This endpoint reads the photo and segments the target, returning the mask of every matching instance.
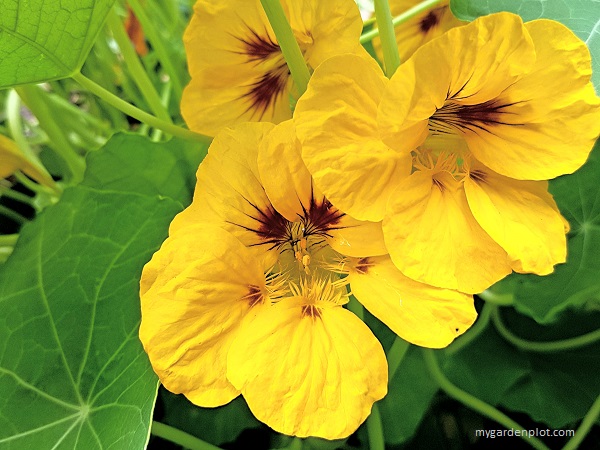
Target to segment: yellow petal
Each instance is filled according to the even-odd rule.
[[[387,390],[387,365],[382,348],[366,325],[350,312],[338,306],[323,308],[317,317],[303,314],[302,302],[298,296],[278,303],[246,324],[230,350],[228,364],[228,377],[233,384],[240,389],[254,415],[277,432],[301,437],[314,436],[330,439],[344,438],[353,433],[369,414],[373,403],[383,397]]]
[[[275,209],[291,222],[297,221],[307,211],[310,218],[311,209],[326,201],[323,195],[313,183],[312,178],[301,157],[301,147],[296,138],[293,121],[286,121],[276,126],[261,143],[258,158],[258,168],[265,191]],[[387,250],[384,243],[381,223],[359,221],[346,214],[341,214],[340,219],[331,224],[326,231],[326,236],[331,247],[340,253],[350,256],[370,256],[386,254]],[[338,214],[328,213],[337,218]]]
[[[183,95],[181,110],[187,124],[192,130],[213,136],[223,127],[249,121],[269,121],[277,123],[291,118],[290,100],[296,96],[293,83],[276,38],[259,0],[207,0],[196,3],[193,16],[185,34],[184,39],[191,80]],[[346,53],[365,53],[358,41],[362,28],[362,21],[356,4],[347,0],[331,0],[327,2],[312,0],[283,0],[282,6],[308,65],[313,68],[332,55]]]
[[[470,294],[481,292],[511,272],[506,253],[479,225],[470,211],[464,191],[447,172],[436,173],[434,179],[432,173],[419,171],[411,175],[398,189],[398,193],[389,200],[387,216],[382,223],[386,245],[394,264],[407,276],[417,281],[439,287],[453,289]]]
[[[509,13],[499,13],[482,17],[462,27],[453,28],[442,36],[420,47],[409,60],[398,69],[390,81],[383,96],[378,113],[379,126],[383,142],[400,151],[410,151],[423,142],[427,135],[427,126],[435,133],[461,132],[461,128],[455,129],[457,120],[452,118],[446,123],[432,116],[448,102],[457,102],[463,105],[476,105],[495,98],[532,67],[535,57],[533,44],[519,17]],[[466,120],[470,125],[472,119],[470,115]]]
[[[352,55],[344,55],[327,60],[316,69],[312,77],[307,91],[298,102],[294,115],[294,121],[299,139],[302,145],[302,156],[318,187],[332,203],[345,212],[360,220],[381,221],[388,198],[400,179],[410,173],[410,159],[408,154],[399,154],[380,142],[375,119],[378,104],[387,81],[374,61]]]
[[[591,69],[589,52],[585,44],[563,25],[552,20],[536,20],[525,25],[534,42],[536,51],[535,66],[524,76],[506,89],[498,101],[510,105],[504,109],[503,117],[514,126],[498,126],[488,133],[473,132],[467,136],[469,147],[477,159],[496,172],[513,178],[535,180],[542,180],[573,172],[585,162],[600,132],[600,101],[590,82]]]
[[[1,134],[0,135],[0,180],[14,174],[18,169],[33,179],[41,184],[48,186],[54,186],[53,181],[47,173],[41,168],[32,163],[23,156],[16,142]]]
[[[267,256],[271,261],[277,256],[269,249],[273,246],[273,241],[284,233],[287,221],[275,210],[265,192],[259,177],[257,164],[258,150],[260,143],[274,125],[269,123],[249,123],[237,125],[234,129],[224,129],[213,141],[205,158],[198,169],[196,187],[192,204],[175,218],[171,225],[172,232],[192,224],[209,223],[222,227],[236,236],[245,245],[252,248],[257,257]]]
[[[459,20],[454,17],[450,9],[449,0],[444,0],[439,2],[436,6],[421,13],[395,28],[395,33],[400,55],[401,61],[406,61],[419,47],[433,39],[440,36],[451,28],[462,25],[466,23]],[[390,7],[393,18],[422,2],[419,0],[390,0]],[[381,61],[382,57],[381,45],[379,37],[373,38],[373,45]]]
[[[211,407],[225,404],[240,394],[226,378],[227,354],[232,341],[246,316],[268,306],[262,306],[261,293],[265,291],[265,278],[260,265],[246,248],[232,235],[216,227],[191,226],[180,232],[171,235],[144,268],[141,281],[141,298],[142,320],[140,328],[140,338],[156,373],[165,387],[175,393],[182,393],[197,405]]]
[[[562,216],[558,212],[552,196],[548,193],[544,182],[514,180],[497,174],[487,168],[479,167],[465,179],[465,190],[470,208],[476,220],[489,235],[506,250],[511,261],[513,269],[519,272],[531,272],[541,275],[552,273],[554,264],[566,262],[566,240]]]
[[[458,336],[463,333],[470,327],[477,317],[472,296],[451,290],[438,288],[417,282],[403,275],[394,265],[388,256],[375,258],[364,258],[355,263],[348,277],[352,293],[369,311],[403,339],[417,345],[433,348],[442,348],[447,346]]]

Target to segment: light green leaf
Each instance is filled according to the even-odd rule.
[[[112,5],[115,0],[5,0],[0,3],[0,88],[21,84],[39,82],[67,77],[79,70],[85,59]]]
[[[558,265],[552,274],[544,276],[513,274],[493,288],[513,293],[515,309],[530,316],[540,323],[550,323],[557,320],[566,309],[572,308],[593,310],[600,308],[600,259],[598,255],[600,248],[600,193],[597,188],[600,184],[600,141],[598,141],[586,164],[574,174],[560,177],[550,182],[550,191],[554,196],[561,211],[572,227],[568,237],[568,255],[566,264]]]
[[[480,16],[502,11],[508,11],[520,15],[524,21],[528,21],[540,18],[546,18],[558,21],[570,28],[579,38],[585,41],[592,55],[592,66],[593,74],[592,78],[596,91],[600,93],[600,0],[464,0],[451,0],[451,7],[454,14],[460,19],[470,21]]]
[[[90,162],[84,184],[67,190],[57,204],[48,208],[33,222],[25,226],[12,256],[0,271],[0,449],[46,448],[87,450],[143,448],[147,440],[157,385],[157,381],[137,336],[140,318],[139,299],[139,279],[142,268],[166,236],[168,224],[191,194],[181,188],[182,181],[194,176],[195,165],[174,165],[173,152],[182,153],[174,142],[168,150],[141,137],[117,136],[110,142],[110,151],[98,153]],[[141,172],[131,171],[126,179],[107,178],[108,190],[100,187],[104,178],[132,165],[142,151],[154,164]],[[169,185],[152,185],[150,179],[160,180],[162,170],[167,170],[176,189]]]

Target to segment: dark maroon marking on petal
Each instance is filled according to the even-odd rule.
[[[429,121],[429,128],[432,133],[451,133],[453,130],[478,132],[477,130],[492,132],[491,130],[494,126],[501,125],[517,126],[522,124],[514,123],[507,123],[501,119],[505,114],[514,114],[503,109],[514,105],[521,102],[504,103],[496,98],[479,104],[466,105],[452,101],[448,101],[432,115]]]
[[[432,179],[433,185],[437,187],[441,192],[444,192],[445,188],[445,187],[442,181],[433,177]]]
[[[364,257],[359,260],[355,267],[355,269],[358,273],[362,274],[366,274],[371,266],[372,266],[368,257]]]
[[[246,32],[246,37],[232,36],[236,39],[241,42],[242,46],[241,50],[233,53],[248,55],[248,62],[258,62],[263,61],[274,55],[281,54],[280,46],[272,40],[266,28],[264,30],[263,34],[260,34],[246,24],[247,34]]]
[[[262,302],[264,299],[261,289],[257,286],[253,285],[248,285],[248,294],[241,299],[248,301],[249,306],[252,307]]]
[[[487,175],[484,171],[477,169],[475,170],[469,171],[469,177],[476,182],[485,182],[486,180]]]
[[[422,33],[426,34],[433,28],[439,24],[441,14],[439,9],[435,10],[431,10],[419,23],[419,27]]]
[[[239,98],[246,98],[250,103],[244,114],[252,110],[259,115],[258,120],[261,120],[266,113],[277,101],[285,93],[289,78],[289,74],[285,62],[279,66],[265,73],[255,82],[247,86],[248,91]]]
[[[319,318],[321,317],[321,312],[320,310],[317,306],[310,304],[306,305],[303,305],[301,309],[301,313],[303,317]]]

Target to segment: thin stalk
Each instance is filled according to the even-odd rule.
[[[137,18],[142,26],[145,35],[148,39],[156,53],[161,64],[169,76],[174,92],[176,100],[179,103],[181,99],[183,88],[183,83],[172,59],[171,54],[164,43],[164,39],[160,35],[154,24],[155,22],[151,20],[146,11],[139,0],[127,0]]]
[[[14,247],[19,237],[19,234],[7,234],[5,235],[0,235],[0,246],[3,247]]]
[[[387,354],[388,366],[388,379],[390,383],[392,380],[403,359],[407,352],[410,347],[410,343],[406,341],[399,337],[396,337],[390,349]]]
[[[107,23],[120,50],[126,65],[135,83],[138,87],[153,113],[162,120],[166,122],[172,123],[172,120],[168,112],[162,104],[159,96],[153,84],[143,66],[126,32],[123,24],[114,7],[109,13]]]
[[[22,203],[33,206],[33,201],[34,199],[24,194],[4,186],[0,185],[0,197],[7,197]]]
[[[15,222],[21,225],[27,222],[28,220],[27,218],[9,208],[5,207],[4,205],[0,205],[0,215],[2,215],[13,220]]]
[[[392,19],[393,28],[408,21],[414,17],[434,6],[442,1],[440,0],[425,0],[397,16]],[[367,42],[380,35],[380,31],[379,28],[375,28],[361,35],[360,39],[360,43],[363,44]]]
[[[490,303],[495,305],[504,306],[511,306],[514,302],[514,295],[509,293],[505,294],[499,294],[492,292],[494,291],[486,290],[477,295],[487,303]]]
[[[161,101],[165,106],[169,104],[171,94],[171,90],[172,84],[170,79],[165,85],[161,94]],[[161,129],[155,128],[152,133],[151,138],[152,142],[158,142],[161,138],[163,133]]]
[[[62,190],[61,185],[55,184],[53,189],[39,184],[34,182],[30,178],[19,171],[18,171],[13,174],[17,180],[17,181],[28,189],[37,194],[50,195],[48,196],[58,197],[62,194]]]
[[[118,97],[91,80],[80,73],[72,75],[73,79],[90,92],[96,95],[111,105],[126,114],[140,121],[162,130],[167,133],[180,138],[200,142],[206,144],[210,143],[213,138],[196,133],[192,131],[173,124],[143,111]]]
[[[522,426],[492,406],[484,402],[478,398],[464,391],[450,382],[443,373],[440,368],[434,351],[430,349],[421,349],[423,357],[429,372],[440,388],[449,396],[460,402],[466,406],[493,420],[508,429],[523,429]],[[522,439],[533,447],[539,450],[550,450],[541,440],[534,437],[521,436]]]
[[[453,354],[457,352],[468,345],[478,337],[487,327],[490,321],[492,311],[495,307],[489,303],[485,303],[474,325],[465,333],[457,338],[450,346],[446,348],[445,353],[449,355]]]
[[[380,37],[384,61],[386,77],[391,78],[400,65],[400,59],[398,46],[396,40],[393,23],[388,0],[374,0],[377,26],[380,31]]]
[[[586,436],[594,425],[600,416],[600,395],[592,405],[584,417],[580,425],[576,431],[575,434],[567,443],[563,448],[563,450],[576,450],[583,441]]]
[[[310,72],[305,60],[281,5],[280,0],[261,0],[261,3],[272,27],[282,52],[298,91],[300,97],[306,90],[310,76]]]
[[[31,147],[23,132],[22,118],[21,113],[21,100],[17,92],[11,88],[7,97],[5,110],[10,133],[14,141],[15,141],[24,157],[43,175],[47,184],[57,190],[54,181]]]
[[[197,438],[183,431],[157,421],[152,422],[151,434],[179,445],[190,450],[221,450],[220,448]]]
[[[539,342],[526,340],[515,335],[509,330],[502,320],[498,307],[493,307],[492,316],[492,321],[496,329],[501,336],[516,347],[522,350],[526,351],[542,353],[547,353],[565,351],[593,344],[594,343],[600,341],[600,329],[576,337],[553,341]]]
[[[381,416],[377,404],[373,404],[373,406],[370,414],[366,421],[367,432],[368,434],[369,450],[385,450],[385,441],[383,431]]]
[[[46,133],[50,139],[49,143],[55,153],[65,161],[70,172],[70,180],[74,185],[82,180],[85,167],[85,163],[83,157],[79,155],[64,133],[63,129],[56,119],[56,115],[49,106],[46,99],[43,91],[38,87],[34,85],[24,85],[16,88],[16,91],[38,120],[40,126]]]

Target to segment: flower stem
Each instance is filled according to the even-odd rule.
[[[0,246],[5,247],[14,247],[19,237],[19,234],[8,234],[6,235],[0,235]]]
[[[0,215],[2,215],[12,220],[18,224],[21,225],[27,222],[28,221],[25,217],[9,208],[5,207],[4,205],[0,205]]]
[[[494,306],[488,303],[485,303],[474,325],[465,333],[457,338],[451,345],[446,348],[445,353],[451,355],[457,352],[468,345],[478,337],[487,327],[490,321],[492,311]]]
[[[300,97],[306,90],[310,76],[310,72],[305,60],[281,5],[280,0],[261,0],[261,3],[272,27],[282,52],[298,91]]]
[[[407,352],[410,347],[410,343],[406,341],[399,337],[396,337],[392,345],[387,354],[388,366],[388,379],[390,383],[392,380],[403,359]]]
[[[422,12],[439,3],[442,0],[425,0],[392,19],[392,23],[394,27],[406,22],[416,16]],[[380,35],[380,31],[379,28],[375,28],[361,35],[360,39],[360,43],[363,44],[367,42]]]
[[[494,292],[489,290],[485,290],[477,295],[487,303],[490,303],[495,305],[504,306],[511,306],[514,302],[514,295],[509,293],[505,294],[498,294]]]
[[[9,188],[5,186],[0,185],[0,197],[6,197],[28,205],[33,206],[33,201],[34,199],[24,194]]]
[[[377,404],[373,404],[372,408],[371,413],[367,419],[366,424],[368,435],[369,446],[369,450],[385,450],[385,443],[382,424],[381,417]]]
[[[162,104],[160,97],[137,55],[133,46],[126,32],[122,22],[115,9],[113,7],[108,16],[107,23],[120,50],[128,69],[132,76],[133,80],[140,90],[144,98],[155,115],[166,122],[172,123],[172,120],[168,112]]]
[[[90,92],[96,95],[111,105],[126,114],[140,121],[162,130],[167,133],[180,138],[200,142],[206,144],[210,143],[213,138],[199,134],[187,129],[178,126],[143,111],[118,97],[91,80],[80,73],[75,73],[72,78]]]
[[[55,153],[65,161],[70,172],[70,180],[73,184],[77,184],[83,179],[83,175],[85,168],[85,163],[83,157],[79,155],[64,133],[62,127],[57,123],[55,115],[44,97],[44,93],[38,86],[32,85],[24,85],[16,88],[18,94],[37,118],[41,127],[46,133],[50,139],[50,144]]]
[[[157,421],[153,421],[152,424],[151,433],[154,435],[179,445],[190,450],[221,450],[220,448],[199,439],[183,431]]]
[[[400,65],[400,59],[398,47],[395,36],[393,23],[388,0],[375,0],[375,13],[377,26],[380,31],[380,36],[384,60],[385,72],[387,77],[390,79]]]
[[[478,398],[464,391],[450,382],[440,369],[434,350],[422,348],[421,351],[429,372],[440,388],[449,396],[485,416],[493,420],[508,429],[523,429],[523,427],[513,420],[492,406],[484,402]],[[541,440],[534,437],[529,437],[521,435],[521,437],[533,447],[539,450],[550,450]]]
[[[594,343],[600,341],[600,329],[588,333],[583,335],[562,340],[542,342],[528,341],[513,334],[507,327],[502,320],[498,306],[494,306],[492,313],[492,321],[499,334],[506,340],[515,346],[522,350],[541,353],[559,352],[573,349],[589,345]]]
[[[183,84],[176,69],[170,54],[164,43],[164,39],[160,35],[153,22],[150,18],[139,0],[127,0],[137,18],[142,26],[145,35],[148,39],[157,55],[160,62],[169,77],[178,103],[181,99],[183,88]]]
[[[562,450],[576,450],[582,442],[592,427],[596,422],[600,416],[600,397],[599,395],[586,414],[577,430],[576,430],[575,434],[567,443]]]

